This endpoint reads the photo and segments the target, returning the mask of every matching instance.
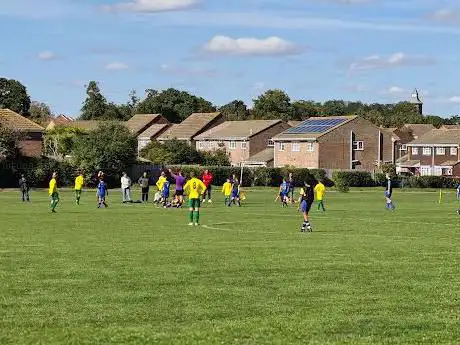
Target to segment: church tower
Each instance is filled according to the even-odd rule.
[[[415,89],[411,95],[409,102],[415,106],[417,110],[420,115],[423,115],[423,103],[420,99],[420,97],[417,89]]]

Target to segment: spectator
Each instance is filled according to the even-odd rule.
[[[144,172],[142,177],[138,180],[138,184],[140,185],[141,190],[141,194],[142,202],[148,203],[149,191],[149,179],[147,176],[147,172]]]
[[[212,187],[213,177],[212,173],[209,170],[205,169],[202,175],[202,180],[206,188],[206,189],[203,195],[203,202],[205,202],[207,196],[208,202],[208,203],[212,203],[211,197]]]
[[[123,203],[130,203],[132,202],[131,195],[131,189],[130,191],[131,184],[131,180],[127,174],[126,172],[123,172],[121,179],[121,187],[122,191]]]
[[[23,202],[28,201],[28,202],[30,201],[29,194],[29,186],[24,174],[21,174],[21,177],[19,181],[19,186],[21,193]]]

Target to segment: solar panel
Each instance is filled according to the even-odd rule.
[[[299,124],[298,126],[288,129],[285,133],[293,134],[316,133],[323,133],[340,124],[346,121],[346,119],[342,118],[329,119],[325,118],[326,119],[309,119]]]

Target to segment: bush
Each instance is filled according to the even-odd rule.
[[[418,177],[409,177],[406,182],[406,186],[412,188],[456,188],[458,184],[457,180],[443,176],[420,176]]]
[[[336,186],[340,186],[343,188],[344,186],[353,187],[370,187],[376,185],[370,173],[362,171],[334,171],[332,178],[336,185]]]

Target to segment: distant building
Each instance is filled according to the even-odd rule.
[[[411,94],[411,98],[409,99],[409,103],[414,104],[417,110],[417,112],[421,115],[423,115],[423,103],[420,98],[419,93],[417,89],[414,89],[413,93]]]
[[[43,138],[44,128],[32,121],[8,109],[0,109],[0,124],[23,135],[23,137],[19,144],[21,154],[27,157],[40,157],[43,152]]]
[[[159,114],[136,114],[125,122],[125,126],[130,130],[130,132],[137,136],[148,129],[150,126],[160,124],[169,124],[169,122],[166,118]]]

